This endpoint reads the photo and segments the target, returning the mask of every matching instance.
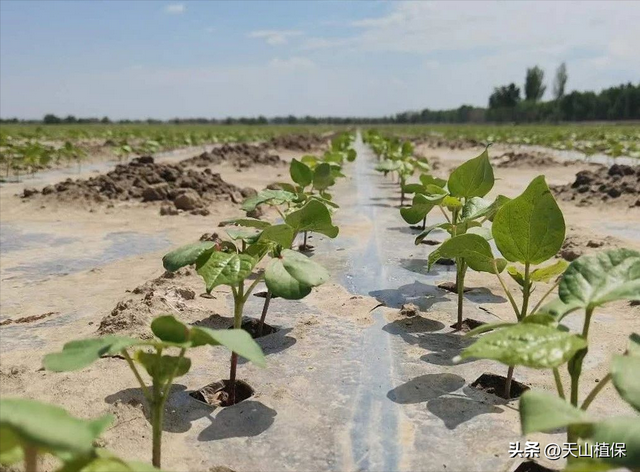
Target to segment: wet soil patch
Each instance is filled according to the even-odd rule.
[[[431,149],[446,148],[453,150],[461,150],[484,146],[484,144],[476,140],[468,138],[448,138],[440,136],[427,136],[411,140],[416,145],[425,145]]]
[[[437,285],[437,287],[442,289],[457,294],[457,284],[454,282],[443,282]],[[467,293],[474,289],[471,287],[464,287],[463,289],[463,293]]]
[[[0,321],[0,326],[3,326],[13,324],[26,324],[35,322],[49,317],[53,315],[59,314],[59,312],[48,312],[38,315],[34,315],[13,319],[10,318],[5,320]]]
[[[68,180],[44,187],[41,191],[33,189],[25,189],[23,195],[25,199],[36,197],[69,202],[81,202],[85,204],[121,201],[132,201],[168,203],[169,210],[165,207],[161,214],[177,214],[179,210],[204,215],[208,214],[207,205],[214,200],[231,200],[238,203],[253,192],[253,189],[242,189],[224,181],[219,174],[207,169],[202,171],[187,168],[181,164],[156,164],[151,156],[135,158],[129,163],[116,166],[113,171],[87,179]]]
[[[457,322],[451,325],[450,324],[450,328],[455,329],[462,332],[468,332],[478,327],[487,324],[481,321],[469,318],[467,318],[462,321],[462,325],[461,329],[458,329]]]
[[[262,333],[259,333],[260,323],[259,319],[250,319],[252,318],[242,321],[241,328],[249,333],[253,339],[255,339],[279,332],[278,328],[274,327],[270,325],[265,322],[263,326]],[[234,329],[232,326],[227,329]]]
[[[520,464],[513,472],[558,472],[558,469],[551,469],[541,465],[536,462],[532,461],[527,461]]]
[[[640,166],[631,166],[615,164],[608,168],[600,167],[596,170],[584,170],[577,173],[574,182],[570,184],[551,187],[553,191],[559,199],[573,202],[580,206],[588,206],[602,204],[614,204],[622,206],[640,208]]]
[[[255,165],[284,165],[284,161],[276,154],[270,152],[270,146],[265,143],[260,144],[256,144],[236,143],[238,144],[225,144],[196,156],[181,161],[180,164],[184,166],[206,167],[221,164],[225,162],[231,163],[236,169],[240,170],[249,168]]]
[[[295,151],[306,152],[317,150],[327,146],[327,138],[318,135],[310,134],[293,134],[289,135],[276,136],[269,141],[270,147]]]
[[[493,165],[499,168],[530,168],[564,166],[573,165],[570,161],[563,163],[557,161],[547,154],[533,151],[509,151],[492,160]]]
[[[615,238],[610,236],[603,237],[587,237],[577,234],[570,234],[565,240],[558,254],[558,256],[570,262],[585,254],[590,254],[601,250],[619,247],[620,241]]]
[[[229,380],[224,380],[214,382],[203,387],[195,391],[189,393],[189,396],[205,404],[217,407],[225,407],[233,405],[229,401]],[[235,404],[239,403],[253,396],[256,392],[249,384],[242,380],[236,380],[235,399]]]
[[[470,385],[472,387],[490,394],[495,395],[501,398],[505,398],[504,394],[506,381],[506,377],[499,375],[487,373],[484,373]],[[510,399],[519,398],[522,394],[530,389],[528,386],[513,379],[511,384]]]
[[[441,258],[436,261],[435,264],[446,266],[451,266],[455,265],[455,261],[453,259],[449,259]]]

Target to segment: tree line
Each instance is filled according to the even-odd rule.
[[[504,122],[527,123],[539,122],[640,120],[640,84],[627,83],[605,89],[598,93],[591,91],[565,93],[568,76],[566,64],[562,63],[556,70],[552,85],[553,99],[542,102],[547,87],[544,82],[544,72],[538,65],[527,69],[521,97],[521,88],[514,83],[495,87],[489,98],[487,108],[463,105],[456,109],[408,111],[389,116],[377,117],[347,117],[281,116],[268,118],[264,116],[216,119],[208,118],[176,118],[166,121],[154,119],[138,120],[111,120],[107,117],[97,118],[77,118],[71,114],[63,118],[49,113],[41,120],[0,119],[0,123],[86,124],[112,123],[127,124],[139,123],[158,124],[164,123],[177,124],[188,124],[259,125],[274,124],[303,125],[326,124],[333,125],[374,124],[467,123]]]

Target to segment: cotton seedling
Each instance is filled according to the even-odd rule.
[[[221,345],[231,350],[234,356],[241,356],[261,367],[265,367],[265,358],[260,348],[246,331],[240,330],[214,330],[202,327],[193,327],[185,325],[170,315],[155,318],[150,325],[155,338],[151,340],[143,340],[135,338],[118,336],[110,336],[73,341],[64,345],[62,351],[44,356],[44,369],[57,372],[65,372],[83,369],[104,356],[120,355],[124,357],[139,384],[151,414],[152,434],[152,464],[156,467],[161,467],[161,455],[164,409],[175,378],[185,375],[190,370],[191,360],[186,355],[188,350],[205,345],[214,346]],[[147,386],[137,366],[142,367],[151,379],[151,385]],[[170,350],[178,350],[178,355],[167,355]]]
[[[400,211],[403,217],[408,223],[416,223],[424,219],[431,210],[437,207],[445,217],[446,222],[429,226],[415,238],[415,244],[420,244],[434,229],[443,229],[451,236],[428,255],[428,271],[439,259],[450,258],[455,259],[456,267],[457,316],[455,328],[461,330],[463,325],[464,281],[466,272],[470,264],[466,259],[475,253],[467,247],[482,250],[483,261],[486,255],[484,249],[489,247],[487,240],[491,239],[491,232],[481,224],[491,220],[499,209],[509,199],[499,195],[493,203],[483,198],[494,186],[494,175],[486,150],[479,156],[463,163],[450,174],[446,186],[442,187],[437,180],[431,177],[425,178],[424,193],[416,193],[412,207]],[[504,268],[504,264],[499,267],[489,267],[489,271],[500,273]],[[474,235],[478,238],[466,237],[461,240],[455,238],[462,235]]]
[[[109,414],[94,420],[87,420],[76,418],[60,407],[29,399],[15,398],[2,398],[0,404],[0,465],[9,466],[22,462],[25,472],[37,472],[39,459],[47,455],[52,455],[61,462],[61,466],[55,468],[56,472],[81,472],[104,471],[133,472],[150,472],[159,470],[145,463],[125,461],[106,450],[94,448],[94,441],[113,423],[113,416]]]
[[[260,220],[248,219],[233,220],[241,226],[260,226],[261,233],[253,242],[247,245],[243,240],[241,248],[228,241],[220,243],[203,241],[181,247],[169,253],[162,258],[165,269],[173,272],[183,267],[195,264],[197,273],[204,279],[206,291],[210,293],[216,286],[225,285],[231,288],[234,305],[234,317],[233,328],[239,330],[242,325],[245,304],[258,284],[263,280],[272,296],[295,300],[303,298],[310,293],[312,288],[322,284],[328,280],[329,276],[326,270],[303,254],[288,249],[291,245],[296,234],[306,228],[322,228],[322,222],[315,217],[327,207],[312,199],[301,209],[288,215],[284,223],[273,225]],[[236,375],[238,356],[236,352],[232,353],[229,380],[229,403],[234,404],[236,400]],[[253,272],[258,262],[267,255],[271,255],[271,260],[264,271]],[[252,275],[253,279],[249,284],[248,280]]]

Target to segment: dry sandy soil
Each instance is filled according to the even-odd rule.
[[[164,438],[164,467],[169,470],[209,470],[224,465],[240,472],[258,470],[356,470],[374,466],[382,448],[398,449],[391,466],[400,470],[423,470],[426,459],[438,470],[507,470],[516,463],[507,459],[508,443],[519,439],[516,403],[507,403],[487,394],[469,393],[467,385],[483,371],[503,372],[503,367],[485,361],[453,367],[447,353],[461,341],[449,328],[454,308],[454,295],[432,287],[423,294],[421,281],[402,293],[407,301],[414,293],[421,315],[407,319],[377,286],[361,294],[349,279],[365,261],[354,256],[346,263],[342,253],[355,254],[376,230],[377,219],[368,219],[353,202],[362,196],[363,179],[377,179],[375,215],[402,228],[395,187],[387,186],[381,176],[368,177],[366,161],[347,168],[349,178],[339,184],[335,199],[346,207],[338,216],[342,234],[331,244],[318,238],[318,258],[331,269],[334,279],[300,303],[275,302],[269,318],[283,329],[261,342],[270,364],[266,372],[247,364],[240,367],[241,373],[259,392],[240,409],[213,410],[190,403],[184,392],[225,377],[229,359],[220,350],[202,349],[192,352],[192,372],[177,381],[174,399],[169,403]],[[41,358],[70,340],[105,333],[145,335],[149,318],[171,312],[185,321],[222,329],[232,324],[228,290],[214,290],[214,298],[202,298],[203,284],[194,271],[184,270],[174,277],[166,278],[159,259],[171,248],[197,239],[204,233],[222,232],[217,223],[242,213],[231,199],[207,201],[208,217],[185,212],[172,216],[160,215],[158,202],[119,201],[87,207],[86,202],[19,198],[25,186],[43,188],[67,177],[55,173],[36,182],[0,186],[0,219],[2,226],[0,361],[0,394],[33,398],[61,405],[83,418],[111,412],[117,419],[103,437],[102,444],[126,458],[148,460],[150,453],[150,428],[139,390],[124,361],[116,358],[105,359],[78,373],[56,374],[41,370]],[[621,205],[582,207],[570,201],[560,201],[568,226],[567,259],[605,247],[623,246],[640,249],[640,209]],[[628,332],[640,330],[640,307],[618,302],[597,313],[592,330],[594,347],[586,366],[585,385],[592,385],[605,375],[611,353],[624,351]],[[546,174],[550,185],[568,185],[587,164],[558,165],[548,162],[544,165],[496,167],[497,183],[491,195],[517,196],[536,175]],[[469,317],[485,320],[510,319],[511,313],[498,284],[483,275],[469,272],[468,286],[480,288],[469,293]],[[275,181],[289,180],[287,166],[258,165],[238,170],[231,162],[212,166],[226,183],[258,190]],[[388,255],[387,262],[414,261],[413,269],[426,259],[427,247],[414,248],[409,228],[395,233],[400,249]],[[445,177],[449,169],[478,154],[478,149],[457,150],[424,148],[417,151],[440,160],[439,174]],[[383,410],[374,409],[364,419],[357,412],[391,399],[398,412],[393,421],[393,445],[386,445],[383,431],[390,427]],[[592,406],[595,415],[627,412],[609,387]],[[547,373],[522,369],[515,377],[529,385],[551,390],[552,383]],[[371,365],[390,357],[389,390]],[[441,447],[424,449],[425,433],[436,428],[432,440]],[[378,278],[396,291],[394,274],[382,273]],[[437,272],[434,282],[451,281],[452,271]],[[256,316],[261,304],[257,298],[248,305],[249,316]],[[278,150],[285,162],[303,152]],[[160,159],[166,163],[193,156],[193,152]],[[381,302],[386,304],[379,318],[371,313]],[[445,402],[456,391],[464,391],[466,396]],[[561,436],[535,435],[542,442]],[[491,149],[496,156],[510,149]],[[364,393],[358,383],[373,387]]]

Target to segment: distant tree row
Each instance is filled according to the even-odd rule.
[[[167,123],[178,124],[222,124],[231,125],[298,124],[302,125],[319,124],[347,125],[351,124],[418,123],[472,123],[495,122],[532,122],[640,120],[640,82],[636,85],[630,83],[606,89],[598,93],[574,91],[565,95],[568,78],[566,65],[563,63],[557,68],[552,86],[553,100],[542,101],[546,88],[544,81],[544,71],[537,66],[527,69],[524,86],[524,97],[521,97],[521,89],[514,83],[496,87],[490,96],[487,108],[464,105],[456,109],[409,111],[390,116],[373,118],[365,117],[319,117],[309,116],[297,117],[292,115],[268,118],[264,116],[220,119],[199,118],[171,119]],[[54,124],[112,123],[108,117],[98,118],[77,118],[73,116],[61,117],[51,114],[46,114],[42,121],[34,120],[27,122]],[[153,119],[145,120],[122,120],[112,122],[123,124],[139,123],[158,124],[164,121]],[[23,121],[14,118],[0,121],[4,123],[17,123]]]

